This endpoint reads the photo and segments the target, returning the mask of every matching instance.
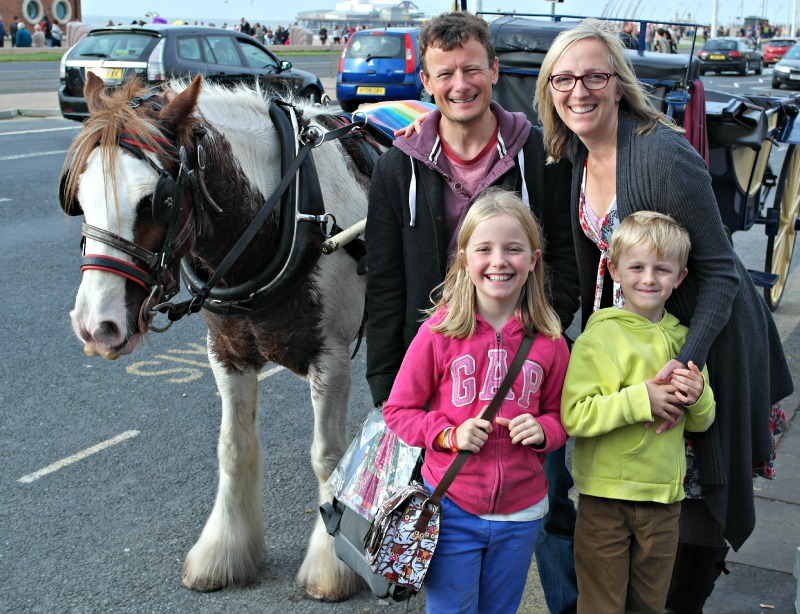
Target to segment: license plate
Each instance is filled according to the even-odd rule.
[[[360,95],[385,95],[385,88],[381,87],[357,87],[356,93]]]
[[[714,60],[725,60],[727,56],[723,55],[711,55],[710,54],[709,59]]]
[[[87,72],[91,72],[99,77],[104,80],[121,80],[123,75],[123,69],[119,68],[115,69],[107,68],[87,68]]]
[[[800,73],[796,74],[790,74],[790,77],[788,77],[792,80],[800,80]]]

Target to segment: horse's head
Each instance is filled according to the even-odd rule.
[[[59,194],[63,210],[70,215],[84,215],[82,280],[71,316],[72,324],[88,355],[100,355],[112,359],[131,352],[148,329],[150,310],[155,302],[167,299],[178,291],[177,262],[192,240],[194,221],[189,189],[175,192],[176,182],[181,184],[179,149],[192,147],[193,114],[201,88],[199,76],[180,94],[170,90],[153,91],[137,81],[130,81],[114,92],[107,92],[101,79],[89,73],[84,93],[91,114],[67,154],[61,178]]]

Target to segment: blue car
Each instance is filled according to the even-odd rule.
[[[349,39],[340,59],[336,88],[336,98],[344,112],[354,112],[361,103],[394,100],[430,100],[420,78],[420,64],[417,45],[420,28],[373,28],[355,32]]]

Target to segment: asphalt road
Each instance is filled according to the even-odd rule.
[[[4,314],[0,334],[0,528],[0,612],[281,612],[373,612],[384,609],[367,592],[342,605],[309,602],[293,582],[316,514],[316,485],[308,460],[312,413],[305,384],[284,370],[265,377],[261,383],[260,434],[263,451],[267,562],[254,585],[205,595],[182,588],[178,574],[185,555],[198,536],[211,507],[216,486],[216,443],[219,425],[219,401],[205,353],[203,323],[196,315],[180,322],[164,335],[150,334],[148,342],[133,355],[114,362],[84,356],[70,329],[68,317],[80,279],[79,219],[66,220],[57,207],[56,185],[64,154],[79,125],[56,118],[0,121],[0,313]],[[364,374],[364,349],[353,362],[353,388],[348,424],[355,433],[370,405]],[[757,228],[734,236],[737,251],[750,268],[762,267],[766,238]],[[794,331],[800,316],[796,296],[776,314],[780,327]],[[745,80],[725,76],[707,79],[740,90]],[[116,438],[117,442],[80,460],[75,455]],[[798,334],[794,334],[786,354],[798,355]],[[747,77],[747,88],[763,87],[755,77]],[[43,475],[36,473],[61,461],[59,468]],[[410,611],[421,611],[419,599]]]

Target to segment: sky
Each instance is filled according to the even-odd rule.
[[[147,12],[154,11],[169,19],[205,20],[223,18],[234,24],[244,15],[250,22],[259,21],[278,23],[294,21],[298,12],[310,10],[333,10],[338,0],[294,0],[286,3],[273,0],[116,0],[112,4],[106,0],[82,0],[82,9],[85,21],[93,16],[144,17]],[[468,0],[468,10],[505,11],[550,14],[554,6],[557,13],[573,15],[653,18],[667,21],[686,20],[690,13],[692,21],[707,24],[711,22],[714,0],[569,0],[556,4],[542,0]],[[760,15],[777,24],[791,22],[790,11],[797,6],[799,0],[717,0],[717,23],[722,24],[736,24],[744,16]],[[450,10],[452,0],[411,0],[428,16]],[[476,6],[476,2],[483,2],[480,10]]]

